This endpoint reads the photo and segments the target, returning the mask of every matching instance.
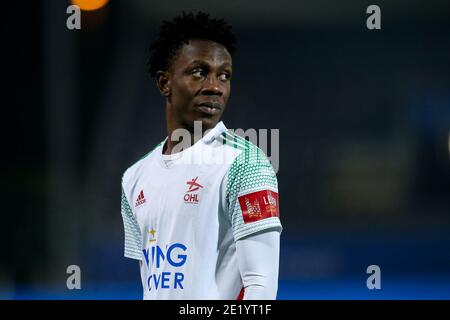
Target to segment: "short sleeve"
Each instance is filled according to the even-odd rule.
[[[228,208],[228,212],[232,227],[235,241],[255,233],[268,229],[277,229],[281,234],[282,228],[279,216],[279,209],[278,188],[276,175],[269,161],[261,149],[248,142],[236,158],[230,167],[227,177],[226,192]]]
[[[122,187],[121,200],[121,213],[123,220],[125,236],[124,253],[124,257],[140,260],[142,260],[142,239],[140,229],[137,221],[133,213],[126,196]]]

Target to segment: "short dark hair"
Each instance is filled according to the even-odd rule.
[[[237,42],[234,34],[230,26],[222,19],[216,19],[210,18],[209,14],[203,12],[199,12],[195,14],[182,12],[182,14],[176,17],[171,21],[163,21],[160,28],[158,36],[150,45],[150,57],[148,63],[148,70],[151,76],[155,77],[157,71],[164,70],[168,70],[173,58],[177,55],[178,51],[183,44],[188,44],[189,40],[193,39],[210,40],[222,44],[228,51],[231,55],[235,54]]]

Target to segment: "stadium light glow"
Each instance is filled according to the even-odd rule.
[[[72,4],[75,5],[79,6],[81,10],[90,11],[96,10],[101,8],[105,6],[109,1],[110,0],[71,0]]]

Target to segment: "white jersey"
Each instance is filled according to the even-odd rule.
[[[122,180],[122,214],[125,232],[125,257],[140,260],[140,267],[144,299],[236,299],[243,289],[236,253],[236,241],[257,232],[269,229],[282,229],[279,217],[277,179],[270,163],[262,151],[252,143],[227,130],[223,123],[219,122],[213,129],[194,145],[174,155],[162,155],[162,148],[167,138],[143,158],[126,170]]]

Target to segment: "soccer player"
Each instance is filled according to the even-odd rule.
[[[125,232],[125,257],[139,260],[144,299],[276,299],[278,284],[280,234],[282,229],[279,217],[277,179],[270,162],[258,147],[228,130],[220,120],[230,95],[230,83],[232,76],[232,56],[235,51],[236,41],[230,26],[223,19],[212,19],[207,13],[181,14],[171,21],[163,22],[157,39],[152,43],[149,70],[165,100],[167,137],[149,153],[125,171],[122,180],[121,210]],[[187,133],[190,146],[176,151],[181,142],[175,136],[180,130]],[[195,133],[195,124],[200,124],[202,129],[199,138]]]

